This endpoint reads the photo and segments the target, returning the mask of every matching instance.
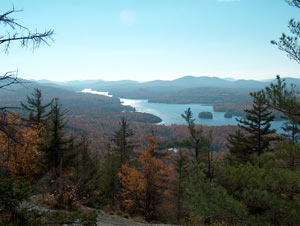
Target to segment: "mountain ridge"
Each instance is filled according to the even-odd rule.
[[[189,88],[202,87],[227,88],[242,89],[240,88],[253,89],[261,89],[267,86],[272,82],[276,82],[276,79],[268,80],[241,79],[236,80],[231,78],[221,78],[213,76],[196,76],[188,75],[172,80],[154,80],[150,81],[142,82],[131,80],[107,81],[99,79],[89,80],[74,80],[62,82],[58,82],[47,80],[34,80],[35,82],[60,86],[66,88],[74,89],[78,90],[86,88],[97,89],[107,89],[106,91],[116,88],[117,89],[119,88],[123,90],[124,86],[128,89],[140,89],[144,88],[165,87]],[[300,79],[291,77],[285,77],[286,82],[289,84],[293,83],[298,87],[300,87]]]

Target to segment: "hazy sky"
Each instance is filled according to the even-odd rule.
[[[34,30],[43,31],[50,29],[55,29],[54,42],[49,46],[42,46],[33,52],[32,49],[20,49],[17,45],[12,47],[7,55],[0,51],[0,73],[3,74],[7,71],[18,70],[19,76],[28,79],[47,79],[59,81],[83,79],[96,79],[113,80],[130,79],[144,81],[158,79],[171,80],[185,75],[230,77],[246,79],[261,79],[272,78],[279,74],[284,77],[291,76],[300,78],[300,65],[290,59],[275,46],[270,44],[270,40],[276,40],[280,37],[282,32],[288,32],[287,25],[290,18],[300,19],[300,10],[290,6],[283,0],[41,0],[1,0],[0,14],[14,7],[25,10],[15,15],[20,23]],[[6,30],[1,27],[0,34]]]

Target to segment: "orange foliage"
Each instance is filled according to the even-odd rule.
[[[162,159],[155,156],[155,152],[157,141],[153,136],[147,140],[151,142],[146,146],[147,150],[141,152],[138,162],[138,168],[131,167],[126,164],[122,166],[121,171],[118,175],[122,186],[121,191],[121,197],[124,199],[123,204],[127,211],[135,214],[136,212],[141,210],[144,215],[146,219],[151,219],[158,204],[162,201],[161,196],[162,196],[167,184],[167,172],[168,168]]]
[[[17,138],[18,142],[13,141],[6,136],[5,134],[1,133],[0,136],[0,164],[8,169],[11,176],[15,177],[19,176],[23,176],[28,179],[31,180],[33,176],[39,172],[38,161],[40,154],[38,150],[38,142],[39,140],[38,135],[39,131],[33,129],[28,127],[21,126],[21,119],[19,115],[14,113],[6,116],[4,120],[7,120],[8,125],[17,126],[16,130],[18,131]]]
[[[142,198],[145,191],[145,184],[139,172],[138,172],[136,168],[132,167],[130,167],[126,164],[124,164],[123,166],[122,164],[121,172],[119,172],[118,176],[120,177],[120,181],[122,185],[121,196],[124,199],[123,204],[127,211],[135,215],[141,203]]]
[[[87,135],[90,139],[91,143],[91,147],[95,150],[105,150],[107,142],[112,138],[112,134],[118,129],[118,124],[120,120],[120,116],[113,113],[109,113],[111,114],[101,115],[102,116],[92,118],[77,116],[69,116],[69,130],[72,129],[71,131],[79,134],[83,133]],[[144,137],[148,134],[152,127],[160,138],[160,143],[171,143],[175,141],[181,140],[185,138],[189,135],[188,129],[186,125],[173,125],[169,126],[161,125],[156,125],[149,123],[142,123],[131,121],[129,121],[132,129],[135,133],[134,140],[141,141],[141,145],[145,143]],[[225,144],[227,135],[235,132],[237,128],[236,126],[207,126],[203,125],[204,135],[208,135],[211,129],[213,135],[212,144],[214,152],[218,152],[222,151],[228,153],[227,148]]]

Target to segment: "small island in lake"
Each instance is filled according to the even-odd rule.
[[[199,118],[206,119],[213,119],[213,114],[210,112],[200,112],[198,115]]]

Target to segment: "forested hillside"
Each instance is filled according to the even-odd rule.
[[[6,199],[17,198],[18,202],[9,206],[3,202],[4,219],[8,219],[12,216],[18,217],[17,203],[27,197],[31,192],[30,187],[35,189],[39,194],[43,194],[40,202],[54,208],[76,209],[83,205],[113,211],[118,211],[120,215],[127,217],[141,217],[148,222],[155,221],[201,225],[203,221],[209,224],[238,225],[275,225],[285,223],[292,225],[299,221],[298,211],[299,207],[299,175],[298,130],[293,117],[289,116],[299,114],[290,111],[299,103],[294,90],[285,90],[285,83],[278,78],[278,83],[265,90],[251,94],[252,108],[245,111],[246,117],[240,120],[239,130],[234,127],[206,127],[194,124],[193,113],[188,109],[182,115],[188,126],[154,126],[150,124],[130,122],[124,118],[119,119],[111,117],[92,118],[69,115],[59,99],[45,100],[42,92],[38,88],[22,103],[23,117],[15,113],[3,115],[1,122],[7,130],[1,138],[2,151],[1,166],[1,176],[15,179],[1,179],[3,184],[2,193]],[[270,128],[270,122],[275,119],[270,108],[279,110],[286,116],[287,122],[285,126],[286,138],[275,134]],[[41,224],[40,218],[35,218],[37,212],[28,211],[22,217],[36,224]],[[287,114],[285,104],[290,101],[295,101]],[[46,221],[55,217],[45,215]],[[22,182],[20,178],[29,182],[31,186]],[[23,195],[17,197],[11,191]],[[80,219],[84,220],[85,215],[80,215]]]
[[[43,94],[45,101],[49,101],[54,98],[59,98],[61,103],[68,109],[68,115],[76,117],[88,119],[106,117],[107,113],[111,113],[109,117],[119,118],[125,116],[132,121],[155,123],[161,122],[161,119],[153,115],[142,113],[135,112],[134,113],[135,109],[129,106],[123,106],[118,98],[114,97],[110,97],[79,92],[72,91],[62,88],[45,86],[34,83],[31,83],[27,81],[23,81],[23,85],[13,85],[7,90],[3,90],[0,94],[0,102],[1,106],[16,107],[16,111],[23,112],[18,109],[21,101],[23,102],[27,100],[26,96],[30,96],[34,91],[37,88],[41,90]],[[127,113],[131,111],[131,114]]]
[[[160,103],[183,104],[205,104],[214,106],[215,111],[219,111],[228,112],[235,116],[244,116],[244,109],[250,106],[251,99],[248,93],[257,91],[267,86],[272,82],[277,82],[274,80],[269,81],[241,80],[229,81],[215,77],[199,77],[187,76],[171,81],[162,81],[160,80],[140,83],[128,80],[111,82],[103,81],[75,81],[60,83],[53,82],[49,85],[56,87],[62,87],[76,91],[88,88],[98,91],[104,91],[108,92],[115,97],[134,99],[148,99],[149,102]],[[297,87],[300,87],[300,79],[286,78],[287,87],[293,84]],[[275,112],[276,116],[276,120],[282,120],[279,113]]]

